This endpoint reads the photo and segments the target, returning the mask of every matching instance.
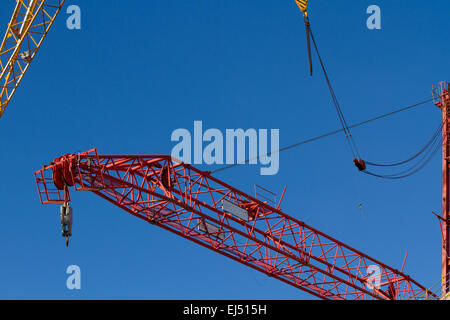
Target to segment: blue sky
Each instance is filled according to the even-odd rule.
[[[74,32],[66,28],[67,15],[64,8],[0,123],[1,142],[0,294],[1,299],[312,299],[309,295],[133,217],[92,194],[73,193],[74,227],[71,247],[67,249],[61,236],[58,206],[41,206],[32,173],[58,156],[97,147],[100,153],[169,154],[174,144],[170,139],[171,132],[179,127],[193,130],[193,120],[202,120],[205,128],[279,128],[281,147],[340,127],[316,60],[314,78],[308,77],[303,20],[293,0],[102,1],[68,0],[65,5],[78,4],[82,11],[82,29]],[[254,182],[278,193],[287,185],[283,211],[400,270],[405,253],[409,252],[405,272],[428,287],[440,280],[440,233],[437,221],[429,212],[441,210],[441,161],[439,153],[423,171],[410,178],[391,182],[356,174],[344,136],[338,135],[280,154],[280,172],[274,176],[259,176],[259,166],[243,166],[218,173],[216,177],[251,194]],[[449,79],[448,35],[450,3],[445,0],[415,1],[317,1],[311,0],[310,17],[314,32],[348,122],[352,123],[430,98],[431,84]],[[406,158],[425,144],[440,121],[439,110],[431,104],[352,130],[363,157],[372,161],[392,162]],[[66,266],[78,264],[82,272],[82,291],[66,290]],[[366,28],[366,7],[378,4],[382,11],[382,30],[371,31]],[[14,1],[1,1],[0,20],[5,29],[13,9]],[[358,207],[358,192],[363,204],[363,214]]]

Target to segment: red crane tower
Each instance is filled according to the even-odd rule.
[[[442,293],[444,297],[449,291],[449,271],[450,273],[449,244],[449,189],[450,185],[449,183],[450,139],[449,141],[450,135],[450,85],[446,82],[441,82],[438,87],[433,90],[436,105],[441,109],[443,126],[442,132],[443,142],[443,202],[442,216],[438,216],[441,227],[442,237]]]
[[[376,260],[286,214],[280,210],[280,201],[275,200],[272,205],[265,199],[251,196],[215,178],[208,172],[201,171],[188,164],[182,163],[167,155],[100,155],[94,149],[80,154],[69,154],[59,158],[35,173],[40,199],[43,204],[60,204],[63,235],[68,238],[71,234],[70,186],[76,190],[89,191],[114,204],[134,216],[158,226],[263,273],[323,299],[381,299],[390,300],[413,299],[426,295],[426,289],[407,275]]]

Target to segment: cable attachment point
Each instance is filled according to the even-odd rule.
[[[304,18],[306,34],[307,46],[308,56],[309,70],[311,77],[313,74],[312,57],[311,50],[311,46],[310,42],[311,36],[311,28],[309,20],[309,19],[306,14]]]
[[[353,161],[354,165],[358,168],[359,171],[365,171],[366,169],[366,164],[364,160],[360,159],[358,159],[354,158]]]

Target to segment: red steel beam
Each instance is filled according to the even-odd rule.
[[[407,275],[376,260],[282,212],[279,208],[271,207],[267,201],[262,201],[243,192],[188,164],[182,163],[166,155],[97,155],[97,149],[79,154],[70,154],[59,158],[35,173],[40,199],[43,204],[64,204],[64,190],[73,185],[76,190],[87,190],[116,205],[132,215],[169,231],[320,298],[338,300],[345,299],[366,300],[373,299],[394,300],[413,299],[426,295],[426,289]],[[224,200],[248,212],[248,219],[233,215],[223,210],[222,205]],[[370,270],[377,270],[376,275],[368,274]]]
[[[442,221],[442,225],[441,229],[442,233],[442,295],[445,296],[449,291],[449,287],[450,281],[449,276],[450,268],[449,251],[450,247],[449,238],[449,186],[449,177],[450,143],[450,85],[445,82],[441,82],[438,89],[439,99],[434,103],[441,109],[443,125],[442,133],[443,141],[443,162],[442,160],[443,170],[442,205],[443,205],[441,221]]]

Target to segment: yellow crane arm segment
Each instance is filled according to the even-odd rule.
[[[3,114],[27,70],[34,58],[41,45],[63,5],[66,0],[16,0],[16,6],[4,37],[0,47],[0,119]]]
[[[295,0],[296,2],[296,3],[300,9],[303,13],[305,17],[306,18],[308,14],[307,15],[308,0]]]

